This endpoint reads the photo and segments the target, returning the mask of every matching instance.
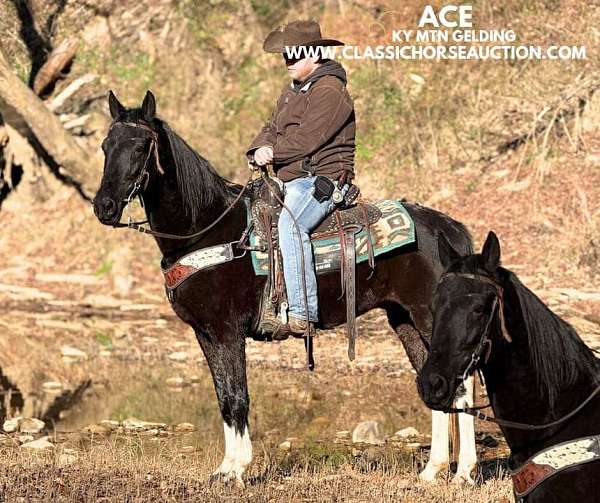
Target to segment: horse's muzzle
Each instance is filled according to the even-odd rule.
[[[103,224],[112,225],[119,220],[119,206],[112,198],[106,197],[97,198],[97,196],[93,201],[93,206],[95,215]]]
[[[423,371],[417,378],[417,386],[420,396],[428,407],[435,410],[441,410],[451,405],[452,401],[453,393],[450,393],[450,386],[446,378],[437,372],[429,371],[431,372]]]

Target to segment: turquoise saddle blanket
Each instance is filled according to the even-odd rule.
[[[356,260],[357,264],[368,260],[367,238],[371,240],[375,257],[415,242],[415,228],[414,223],[408,212],[399,200],[395,200],[368,201],[379,208],[382,214],[381,218],[375,223],[370,226],[370,232],[364,229],[356,235]],[[317,274],[330,272],[341,268],[340,257],[340,243],[339,236],[311,240],[313,250],[315,267]],[[268,256],[267,252],[251,251],[253,267],[256,275],[268,275]],[[259,247],[264,245],[259,237],[253,231],[250,235],[250,245]],[[251,217],[251,212],[247,211],[249,223]]]

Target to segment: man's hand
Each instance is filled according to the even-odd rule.
[[[273,161],[273,151],[272,147],[268,146],[264,146],[257,149],[254,153],[254,160],[259,166],[263,166]]]

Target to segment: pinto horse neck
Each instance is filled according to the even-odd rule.
[[[198,154],[173,131],[166,126],[157,127],[158,133],[158,148],[161,166],[165,173],[154,183],[150,183],[147,190],[143,195],[146,214],[152,230],[183,236],[192,234],[214,222],[223,212],[240,189],[237,185],[232,184],[218,175],[209,162]],[[195,249],[238,239],[243,232],[245,221],[245,209],[242,201],[217,225],[205,234],[187,239],[155,238],[163,256],[163,267],[167,267],[183,255]]]
[[[496,417],[531,424],[544,424],[560,418],[573,410],[586,399],[600,380],[600,364],[592,352],[581,340],[573,328],[549,309],[509,271],[504,270],[506,277],[501,283],[505,292],[505,314],[508,331],[512,338],[511,344],[502,339],[500,324],[496,319],[494,340],[499,342],[494,344],[490,359],[483,369],[488,395]],[[579,437],[598,433],[597,425],[600,418],[600,400],[596,398],[574,417],[557,427],[534,431],[521,430],[507,427],[501,427],[511,451],[511,465],[519,466],[536,452],[560,442]]]

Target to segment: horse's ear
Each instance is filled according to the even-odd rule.
[[[438,233],[438,250],[441,263],[446,268],[462,256],[456,251],[443,232]]]
[[[108,97],[110,113],[113,120],[117,118],[121,114],[125,112],[125,108],[123,106],[119,101],[113,92],[110,89]]]
[[[494,232],[490,231],[483,246],[481,256],[482,254],[483,264],[485,268],[488,272],[494,272],[500,264],[500,260],[501,252],[499,240]]]
[[[152,92],[148,90],[143,101],[141,108],[145,119],[149,122],[154,118],[156,110],[155,98]]]

